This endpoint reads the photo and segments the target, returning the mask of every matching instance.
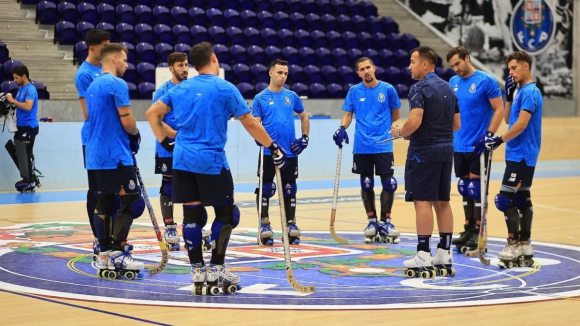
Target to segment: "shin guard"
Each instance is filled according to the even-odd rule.
[[[232,230],[238,225],[240,217],[240,212],[236,205],[230,204],[226,204],[226,205],[214,207],[216,217],[212,225],[212,257],[210,263],[213,264],[223,265],[225,260],[225,254]]]
[[[172,198],[168,196],[162,195],[160,197],[160,201],[161,211],[165,226],[166,225],[174,223],[173,214],[173,205]]]
[[[361,191],[361,196],[363,203],[364,207],[368,217],[376,217],[375,198],[375,194],[374,190],[369,190],[371,191]]]
[[[98,238],[96,232],[94,223],[94,219],[95,211],[98,199],[98,192],[90,190],[88,190],[87,193],[87,198],[86,205],[87,215],[90,222],[91,229],[95,238]]]
[[[191,264],[202,263],[203,261],[203,252],[202,245],[203,241],[202,228],[207,224],[207,211],[202,205],[193,205],[189,206],[185,205],[183,207],[184,218],[183,231],[183,235],[185,243],[185,247],[188,252],[188,256]]]
[[[529,190],[521,190],[521,189],[516,192],[515,199],[516,205],[520,213],[520,233],[519,235],[520,241],[529,241],[531,234],[532,225],[533,217],[533,207],[531,199],[531,195]]]
[[[380,220],[384,222],[390,217],[390,215],[394,200],[394,194],[388,192],[382,189],[380,197],[381,211]]]

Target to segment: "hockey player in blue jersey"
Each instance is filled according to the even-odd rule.
[[[182,82],[162,97],[146,111],[147,118],[156,137],[165,149],[173,152],[173,202],[183,204],[183,228],[182,232],[192,269],[192,279],[197,295],[202,293],[206,281],[211,289],[223,284],[228,288],[239,283],[240,277],[232,273],[224,266],[227,246],[233,229],[239,224],[240,211],[234,204],[234,195],[233,180],[224,149],[227,138],[227,126],[230,115],[234,115],[257,141],[269,147],[272,152],[274,164],[283,169],[286,159],[284,150],[270,138],[259,122],[251,115],[251,111],[235,86],[217,76],[219,72],[219,63],[210,43],[203,42],[192,47],[189,58],[200,75]],[[202,254],[202,228],[206,225],[208,217],[206,206],[212,206],[216,217],[211,225],[212,241],[212,253],[208,268],[205,264]],[[177,134],[175,140],[169,138],[163,127],[163,118],[170,110],[175,115]]]
[[[464,232],[451,243],[463,252],[470,248],[477,247],[481,217],[480,156],[483,152],[486,156],[484,141],[486,137],[491,137],[497,132],[503,116],[503,101],[501,91],[498,84],[492,76],[485,72],[475,69],[471,63],[471,58],[467,49],[461,45],[451,49],[447,54],[446,59],[457,75],[452,77],[449,82],[456,95],[461,113],[461,129],[454,132],[454,165],[455,175],[459,178],[458,189],[462,199],[465,216]]]
[[[88,116],[85,97],[86,91],[89,86],[94,79],[101,75],[101,63],[100,52],[103,45],[110,43],[110,35],[107,31],[96,29],[91,29],[86,33],[85,42],[88,48],[88,54],[86,60],[82,62],[75,76],[75,87],[77,88],[79,100],[85,121],[81,130],[81,141],[83,148],[83,158],[85,162],[86,169],[86,146],[88,127]],[[98,195],[97,190],[97,183],[94,176],[87,169],[88,181],[88,186],[86,206],[87,213],[95,241],[93,245],[94,259],[98,254],[98,241],[93,222],[93,218]]]
[[[40,186],[35,166],[35,162],[33,150],[36,137],[39,131],[39,124],[37,116],[38,110],[38,94],[36,88],[30,81],[29,71],[26,65],[14,67],[12,72],[15,83],[19,86],[17,93],[14,98],[10,92],[5,94],[6,99],[11,103],[16,106],[16,122],[17,130],[14,136],[14,143],[10,140],[6,143],[5,147],[19,170],[22,180],[16,182],[15,187],[17,191],[24,192],[33,191],[35,187]]]
[[[391,84],[376,79],[375,74],[376,68],[371,59],[367,57],[362,57],[355,62],[356,71],[362,82],[351,87],[345,99],[342,109],[345,113],[341,121],[340,127],[335,133],[333,138],[337,146],[342,147],[342,142],[350,143],[346,130],[350,125],[354,115],[356,119],[356,128],[354,142],[352,172],[360,175],[361,195],[367,218],[368,224],[364,231],[366,242],[398,242],[399,231],[394,226],[391,220],[391,213],[397,182],[394,176],[393,142],[378,142],[392,137],[389,127],[399,119],[401,104],[397,92]],[[380,176],[382,188],[380,198],[380,218],[377,218],[375,205],[374,174]]]
[[[97,266],[103,276],[114,275],[118,272],[134,277],[144,266],[142,262],[134,261],[131,255],[133,247],[126,242],[133,220],[141,216],[146,206],[137,182],[133,155],[137,153],[139,148],[140,136],[130,105],[128,86],[122,77],[127,67],[127,49],[118,43],[104,44],[101,51],[102,75],[93,80],[86,92],[86,106],[89,119],[86,146],[86,169],[94,173],[99,192],[94,217],[94,226],[99,242],[100,250],[97,260]]]
[[[260,121],[271,137],[286,151],[288,159],[285,167],[281,172],[283,189],[278,190],[283,192],[290,243],[299,244],[300,230],[296,224],[296,195],[297,191],[296,180],[298,176],[298,155],[308,146],[310,125],[308,116],[298,95],[294,92],[285,88],[284,85],[288,76],[288,61],[277,59],[272,62],[269,67],[270,82],[268,87],[256,95],[252,104],[252,115]],[[274,233],[270,225],[268,210],[269,206],[269,199],[275,194],[276,186],[274,182],[275,170],[272,156],[269,149],[264,149],[263,168],[262,185],[262,198],[259,198],[259,189],[256,189],[256,198],[257,205],[261,205],[261,231],[262,243],[272,245]],[[299,116],[301,128],[301,138],[295,138],[294,113]]]
[[[517,51],[507,56],[506,61],[509,71],[509,75],[505,84],[506,100],[504,114],[504,119],[508,126],[507,132],[501,136],[487,137],[486,146],[493,150],[505,142],[506,146],[505,153],[506,166],[500,191],[495,198],[495,206],[504,213],[508,232],[508,244],[498,255],[500,267],[529,266],[533,264],[532,258],[534,253],[531,243],[531,234],[533,215],[533,207],[530,193],[535,169],[540,151],[543,102],[542,94],[534,82],[531,74],[532,58],[526,51]]]

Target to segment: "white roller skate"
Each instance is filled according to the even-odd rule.
[[[521,248],[519,244],[516,240],[508,240],[508,244],[498,253],[498,260],[499,258],[498,266],[501,268],[510,268],[519,266],[519,259],[521,255],[522,257],[522,252]]]
[[[533,259],[534,251],[533,246],[527,241],[520,241],[521,255],[519,261],[519,266],[528,267],[532,266],[534,263]]]
[[[269,218],[264,218],[263,217],[260,231],[260,235],[262,244],[267,245],[273,245],[274,241],[273,240],[274,233],[273,230],[270,225]]]
[[[300,244],[300,238],[301,232],[297,225],[292,221],[288,221],[288,232],[289,244],[296,244],[294,245]]]
[[[93,245],[93,251],[92,260],[95,261],[96,261],[100,251],[100,245],[97,238],[94,238]]]
[[[211,242],[211,230],[208,230],[202,229],[202,250],[205,251],[211,251],[212,247]]]
[[[436,274],[433,265],[433,259],[430,253],[425,251],[418,251],[412,258],[403,262],[403,264],[406,269],[405,274],[410,277],[421,277],[425,279],[434,278]]]
[[[231,294],[235,293],[238,289],[238,284],[240,281],[240,277],[230,272],[228,268],[223,265],[211,265],[208,270],[206,279],[208,288],[208,293],[215,295],[219,292],[220,287],[224,293]]]
[[[111,279],[117,278],[116,277],[116,272],[111,275],[110,275],[109,271],[109,267],[110,255],[111,251],[109,250],[107,251],[100,251],[96,257],[95,262],[96,262],[96,266],[98,270],[98,276],[102,278]],[[114,268],[113,267],[113,272],[114,272]]]
[[[123,246],[123,251],[111,251],[109,255],[109,278],[114,278],[110,275],[114,273],[115,278],[122,276],[130,280],[143,277],[139,270],[144,269],[144,263],[136,261],[132,258],[132,254],[133,246],[128,244]]]
[[[380,241],[380,236],[378,236],[378,229],[379,227],[376,218],[371,218],[373,219],[368,219],[369,223],[368,224],[364,230],[365,239],[365,243],[381,242]]]
[[[390,218],[388,218],[386,222],[382,222],[382,221],[378,223],[378,232],[381,239],[381,241],[380,242],[392,244],[390,243],[399,243],[400,241],[399,237],[400,233],[391,222]]]
[[[164,234],[164,238],[169,247],[170,251],[179,251],[180,249],[180,237],[177,231],[177,226],[176,222],[171,224],[167,224],[166,227]]]
[[[201,263],[192,264],[192,268],[191,277],[193,284],[192,291],[192,295],[204,295],[211,294],[208,292],[208,288],[205,284],[207,278],[207,274],[208,268]],[[217,294],[220,289],[216,288],[217,292],[213,295]]]
[[[456,270],[452,266],[453,259],[452,258],[451,251],[439,248],[437,248],[437,252],[433,258],[433,264],[435,273],[441,276],[455,276]]]

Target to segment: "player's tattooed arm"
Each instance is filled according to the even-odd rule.
[[[131,107],[129,106],[125,106],[123,107],[119,107],[118,109],[118,113],[123,127],[125,131],[131,135],[136,135],[138,132],[135,119],[132,113]]]

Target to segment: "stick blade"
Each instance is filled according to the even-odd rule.
[[[314,285],[306,286],[300,284],[295,278],[293,274],[293,271],[291,267],[287,267],[286,272],[287,278],[290,284],[296,291],[304,293],[313,293],[317,290],[316,289]]]

